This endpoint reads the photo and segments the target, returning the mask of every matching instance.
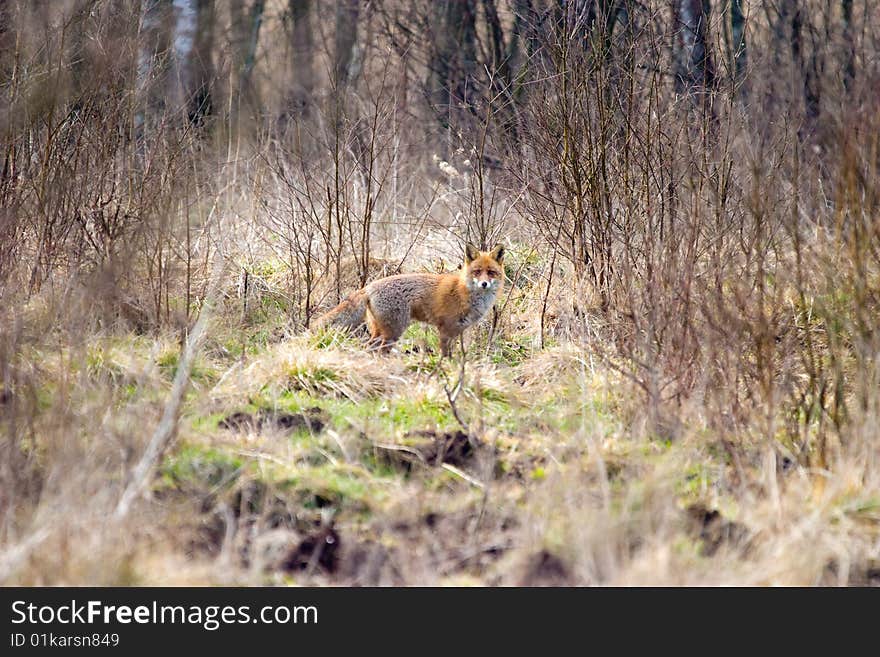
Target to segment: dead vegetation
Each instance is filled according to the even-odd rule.
[[[678,585],[876,585],[880,579],[880,423],[878,354],[880,109],[876,94],[879,14],[867,4],[763,1],[745,13],[740,2],[344,2],[326,17],[309,2],[150,3],[67,0],[55,3],[0,2],[0,132],[4,157],[0,174],[0,582],[9,584]],[[454,270],[464,241],[505,244],[507,286],[492,316],[468,333],[464,360],[440,361],[435,333],[413,325],[391,356],[367,352],[359,335],[309,329],[315,315],[374,277],[405,271]],[[213,32],[186,25],[196,7],[212,7]],[[200,39],[176,41],[189,28]]]

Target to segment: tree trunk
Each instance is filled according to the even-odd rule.
[[[172,112],[176,112],[189,109],[190,92],[193,88],[194,80],[191,66],[194,48],[197,25],[197,0],[173,0],[173,24],[171,36],[171,55],[169,62],[167,97]]]
[[[507,47],[501,21],[497,9],[496,0],[482,0],[488,34],[487,41],[489,48],[490,64],[493,75],[499,77],[499,86],[508,86],[510,77],[509,68],[510,63],[507,55]]]
[[[134,119],[135,138],[138,144],[138,151],[143,155],[143,145],[148,136],[160,121],[166,110],[166,90],[168,86],[168,62],[171,45],[170,29],[172,14],[172,5],[170,0],[144,0],[141,9],[139,36],[139,46],[138,67],[136,79],[136,91],[142,95]]]
[[[790,47],[794,64],[801,74],[803,82],[804,109],[807,118],[811,120],[816,119],[819,114],[820,94],[817,53],[815,47],[808,56],[804,48],[804,29],[812,30],[812,24],[805,25],[805,10],[798,2],[790,15]],[[780,11],[780,17],[786,17],[789,15]]]
[[[745,18],[742,8],[742,0],[730,0],[730,18],[729,23],[730,27],[728,45],[729,65],[733,82],[739,87],[744,82],[747,60],[747,52],[745,34]]]
[[[255,63],[256,50],[265,10],[265,0],[255,0],[249,12],[245,12],[243,0],[232,0],[230,10],[235,51],[237,55],[235,64],[238,70],[237,93],[249,92],[250,77]]]
[[[231,0],[230,5],[231,32],[232,36],[230,45],[235,55],[233,64],[234,68],[234,80],[229,91],[232,99],[231,108],[232,113],[231,124],[239,126],[238,118],[242,107],[251,108],[258,108],[260,104],[256,88],[251,84],[251,79],[256,57],[256,52],[265,9],[265,0],[255,0],[249,11],[246,12],[244,0]]]
[[[471,103],[469,90],[476,64],[476,14],[475,0],[439,0],[434,3],[432,44],[433,58],[430,68],[428,91],[429,100],[442,126],[447,128],[454,124],[457,110],[467,108]]]
[[[196,26],[192,51],[190,57],[189,65],[191,72],[192,86],[188,93],[189,99],[189,120],[194,125],[201,125],[206,117],[213,113],[214,97],[214,83],[215,75],[213,59],[215,14],[215,7],[214,0],[196,0]]]
[[[855,79],[855,40],[852,23],[852,16],[853,4],[852,0],[842,0],[841,5],[843,29],[844,58],[843,73],[844,88],[849,92]]]
[[[705,91],[711,89],[715,82],[715,72],[708,45],[708,23],[709,11],[708,0],[675,0],[673,14],[675,30],[674,52],[676,92],[681,93],[691,93],[697,90]]]
[[[512,73],[512,95],[515,102],[520,103],[527,86],[523,82],[529,79],[528,70],[531,59],[540,48],[540,44],[537,37],[537,18],[531,0],[513,0],[514,20],[511,36],[509,40],[505,56]]]
[[[359,56],[357,39],[358,33],[358,21],[360,10],[360,0],[339,0],[336,5],[335,26],[335,42],[334,85],[338,92],[343,91],[349,81],[357,75],[359,63]]]
[[[290,32],[291,60],[291,69],[292,73],[291,90],[286,101],[286,111],[298,116],[305,117],[311,114],[315,81],[313,59],[314,61],[314,42],[313,29],[311,24],[312,0],[289,0],[288,8],[292,26]]]

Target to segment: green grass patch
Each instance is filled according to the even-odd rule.
[[[341,377],[337,372],[332,369],[325,367],[294,366],[285,372],[287,380],[287,389],[292,390],[302,390],[315,393],[334,389],[333,383],[339,381]]]
[[[202,358],[197,357],[193,363],[191,368],[190,375],[191,380],[198,383],[209,385],[215,382],[219,378],[215,369]],[[180,354],[178,350],[166,350],[157,357],[156,364],[165,379],[172,381],[176,375],[179,364]]]
[[[267,258],[249,266],[248,269],[251,274],[258,276],[267,280],[272,280],[280,276],[285,276],[291,270],[286,262],[279,258]]]
[[[356,332],[352,332],[347,330],[334,327],[324,327],[315,330],[309,339],[309,346],[313,349],[355,349],[363,346]]]
[[[396,347],[399,352],[404,355],[407,370],[412,372],[427,373],[434,371],[437,367],[441,360],[441,353],[439,343],[439,337],[436,329],[420,322],[413,322],[407,329],[398,341]]]
[[[533,354],[533,341],[531,337],[524,336],[516,339],[496,339],[493,344],[489,354],[490,359],[494,364],[511,366],[514,367],[523,363]]]
[[[97,379],[107,378],[114,383],[122,381],[125,375],[125,369],[118,363],[113,360],[108,350],[99,345],[91,345],[87,350],[85,361],[86,372],[90,378]]]
[[[705,490],[709,488],[711,484],[710,479],[710,470],[704,464],[692,464],[684,470],[675,485],[675,490],[678,497],[686,504],[696,502],[703,498]]]
[[[174,488],[194,488],[198,490],[210,489],[204,492],[211,492],[231,485],[240,475],[244,465],[242,459],[219,449],[195,444],[183,444],[180,448],[166,458],[160,468],[159,475],[164,486]]]
[[[370,487],[366,473],[355,470],[349,467],[335,466],[329,464],[305,469],[284,482],[286,488],[297,491],[305,508],[320,508],[328,506],[364,508],[368,507]]]
[[[197,416],[192,419],[192,428],[200,432],[211,433],[219,429],[219,423],[224,419],[230,415],[230,412],[217,412],[202,416]]]
[[[384,435],[392,435],[399,431],[405,432],[410,430],[429,429],[445,430],[457,426],[447,402],[424,397],[416,398],[380,398],[366,399],[356,403],[344,398],[322,397],[318,398],[312,397],[304,390],[284,392],[272,401],[262,398],[264,403],[272,404],[272,408],[284,409],[290,412],[302,412],[310,408],[318,407],[327,412],[331,426],[341,430],[353,427],[372,433],[374,431],[379,439]]]

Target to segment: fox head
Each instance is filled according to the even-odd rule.
[[[492,251],[486,252],[481,251],[468,242],[465,249],[465,262],[464,273],[468,287],[473,290],[484,291],[493,291],[497,292],[500,288],[503,280],[503,267],[502,262],[504,254],[504,247],[500,245],[496,246]]]

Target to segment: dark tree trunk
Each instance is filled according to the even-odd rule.
[[[852,0],[842,0],[841,5],[843,29],[844,58],[843,73],[844,87],[849,93],[855,79],[855,38],[852,23],[852,16],[853,4]]]
[[[487,24],[488,36],[487,40],[490,60],[490,69],[499,79],[501,85],[508,86],[510,79],[509,59],[507,55],[507,47],[505,43],[505,37],[495,0],[481,0]]]
[[[491,80],[490,95],[496,99],[493,103],[497,109],[498,119],[501,133],[513,144],[519,143],[519,136],[516,121],[516,99],[512,63],[516,56],[522,25],[522,17],[516,15],[509,35],[506,39],[496,0],[482,0],[483,11],[486,19],[488,52],[490,60],[488,64]]]
[[[742,0],[730,0],[730,8],[729,23],[725,16],[725,27],[729,26],[729,32],[726,28],[724,33],[727,37],[728,57],[730,74],[735,85],[740,88],[745,78],[747,59],[747,52],[745,32],[745,18],[742,7]]]
[[[820,91],[818,71],[818,55],[814,47],[808,55],[805,51],[804,45],[805,39],[805,30],[812,30],[812,25],[805,22],[805,8],[798,2],[790,13],[790,47],[794,64],[801,73],[803,84],[804,110],[807,118],[813,120],[818,117],[820,109]],[[788,16],[787,9],[780,12],[780,17]]]
[[[715,81],[715,72],[709,48],[708,32],[709,0],[675,0],[673,13],[675,30],[674,53],[676,92],[681,93],[691,93],[698,90],[704,91],[713,88]]]
[[[538,19],[531,0],[513,0],[514,20],[511,37],[508,42],[506,56],[512,77],[512,97],[514,102],[521,104],[527,85],[523,83],[529,79],[529,67],[532,59],[540,49],[540,45],[538,37]]]
[[[237,59],[236,63],[239,75],[238,84],[238,91],[244,93],[249,93],[249,86],[250,78],[255,62],[256,51],[259,40],[259,35],[262,25],[265,8],[265,0],[255,0],[249,11],[246,13],[243,4],[243,0],[234,0],[230,8]]]
[[[191,123],[198,125],[202,124],[205,118],[213,113],[215,72],[213,60],[215,15],[215,9],[214,0],[196,0],[196,25],[193,48],[191,52],[189,66],[191,70],[191,88],[188,92],[189,100],[189,118]]]
[[[298,116],[305,117],[311,115],[315,82],[314,67],[314,36],[311,22],[312,6],[312,0],[289,0],[289,12],[291,23],[290,37],[292,82],[291,89],[287,102],[287,110]]]
[[[476,14],[475,0],[438,0],[434,5],[432,21],[433,53],[428,88],[429,99],[442,126],[447,127],[454,123],[459,110],[465,110],[472,104],[471,89],[476,62]]]

